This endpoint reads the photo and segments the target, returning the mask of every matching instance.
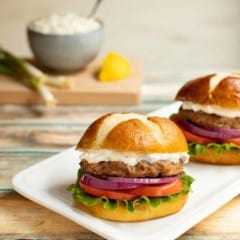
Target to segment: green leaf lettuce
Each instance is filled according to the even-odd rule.
[[[237,145],[233,143],[221,143],[223,144],[217,143],[211,143],[204,145],[205,144],[200,144],[192,142],[189,142],[188,145],[189,152],[188,152],[190,156],[192,156],[198,154],[202,154],[208,149],[214,149],[217,154],[221,154],[222,152],[226,150],[226,151],[230,151],[234,149],[240,150],[240,146]]]

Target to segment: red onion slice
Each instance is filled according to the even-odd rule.
[[[169,183],[175,181],[178,177],[179,179],[180,175],[176,175],[176,176],[167,177],[155,178],[133,178],[115,177],[108,177],[107,179],[113,182],[116,182],[130,184],[138,184],[139,187],[139,184],[145,185],[162,184]]]
[[[201,136],[213,138],[218,139],[224,139],[229,138],[240,137],[240,129],[222,128],[206,128],[200,127],[188,121],[181,120],[177,120],[177,124],[181,127],[191,132]]]
[[[142,186],[141,184],[135,183],[126,183],[122,182],[106,180],[98,178],[95,177],[89,174],[84,174],[81,179],[80,181],[85,184],[100,189],[114,190],[127,189],[131,189]]]
[[[169,183],[174,181],[181,176],[179,175],[169,177],[153,178],[134,178],[114,177],[108,177],[107,180],[101,179],[93,176],[89,174],[83,174],[82,178],[79,180],[84,184],[89,185],[96,188],[101,189],[111,190],[132,189],[137,188],[143,186],[157,184],[162,184]]]

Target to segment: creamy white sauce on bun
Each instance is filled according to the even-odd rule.
[[[170,161],[174,163],[178,163],[180,161],[184,164],[188,162],[189,158],[189,156],[186,152],[174,153],[157,153],[143,154],[128,152],[124,152],[109,150],[103,149],[105,150],[87,150],[89,151],[84,150],[80,155],[80,160],[84,159],[88,161],[88,163],[97,163],[103,161],[120,161],[131,166],[135,166],[138,162],[145,161],[152,164],[153,163],[161,160],[162,161]]]
[[[240,111],[236,109],[233,109],[220,107],[216,105],[204,105],[198,104],[191,102],[185,101],[187,102],[183,102],[182,107],[185,110],[191,110],[195,112],[198,111],[202,111],[209,114],[215,114],[220,116],[227,117],[231,118],[240,117]]]

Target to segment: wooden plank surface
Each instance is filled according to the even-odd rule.
[[[89,105],[91,104],[98,105],[106,104],[111,105],[124,105],[139,104],[141,99],[140,99],[142,80],[142,72],[140,64],[138,61],[131,61],[132,71],[130,77],[122,80],[110,82],[101,82],[97,80],[97,74],[99,71],[101,64],[101,60],[96,60],[90,64],[83,70],[66,75],[72,80],[72,85],[71,89],[65,88],[58,88],[50,87],[50,88],[57,100],[58,104],[63,105],[70,105],[74,104]],[[42,99],[38,94],[11,78],[4,75],[0,75],[0,104],[12,103],[13,104],[35,104],[42,103]]]
[[[41,206],[21,196],[12,190],[11,179],[17,172],[42,160],[58,153],[75,144],[79,139],[89,123],[107,112],[128,111],[146,114],[155,110],[173,101],[174,96],[178,88],[187,80],[191,79],[197,73],[190,73],[186,74],[180,73],[168,74],[145,76],[142,94],[142,98],[143,102],[139,105],[133,105],[127,106],[121,105],[115,106],[105,105],[93,106],[95,105],[83,106],[59,106],[52,110],[48,110],[41,106],[26,106],[6,104],[0,106],[0,239],[8,240],[25,238],[26,239],[46,239],[71,240],[76,239],[83,240],[102,239],[100,236]],[[237,197],[182,235],[178,240],[235,240],[240,239],[240,196]]]
[[[33,238],[44,239],[58,239],[71,240],[75,239],[84,240],[88,240],[92,239],[99,240],[103,238],[59,215],[25,198],[14,192],[10,193],[2,193],[0,199],[0,239],[14,239],[25,238],[29,239]],[[238,240],[240,235],[240,195],[201,222],[182,235],[178,240],[187,240],[191,239],[204,240]]]

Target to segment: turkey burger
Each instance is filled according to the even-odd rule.
[[[240,164],[240,74],[212,74],[187,82],[178,92],[175,99],[183,102],[177,114],[172,118],[182,130],[188,142],[190,156],[190,160],[208,163],[219,164]]]
[[[75,206],[97,217],[110,220],[127,222],[147,220],[162,217],[179,211],[184,205],[187,200],[193,178],[184,173],[183,168],[183,164],[188,162],[187,145],[186,139],[178,126],[172,121],[168,119],[156,117],[150,117],[138,114],[130,113],[111,113],[101,117],[91,124],[83,135],[77,146],[77,150],[80,151],[80,167],[76,183],[70,186],[69,189],[72,193]]]

